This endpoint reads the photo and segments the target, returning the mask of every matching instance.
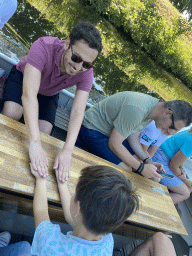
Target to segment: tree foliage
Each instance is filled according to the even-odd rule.
[[[108,4],[107,8],[101,9],[101,2],[105,3],[104,0],[97,1],[87,0],[81,0],[84,4],[89,1],[89,9],[95,9],[95,12],[103,15],[114,26],[123,33],[127,40],[132,39],[137,46],[143,51],[147,53],[149,57],[168,71],[174,74],[178,78],[182,80],[188,87],[192,88],[192,61],[191,63],[192,54],[191,49],[186,49],[185,41],[181,39],[181,34],[185,32],[181,18],[175,20],[172,25],[168,24],[165,18],[158,13],[155,0],[128,0],[111,0]]]
[[[192,19],[192,1],[190,0],[173,0],[171,1],[174,6],[182,13],[186,11],[187,11],[188,15],[189,15],[188,20],[189,21],[191,21]]]
[[[153,91],[157,91],[165,100],[178,99],[185,99],[192,103],[191,92],[176,79],[162,69],[166,66],[158,63],[152,55],[156,50],[156,44],[159,44],[158,40],[161,39],[161,33],[164,37],[164,29],[162,33],[157,24],[163,22],[167,29],[168,26],[163,18],[155,19],[160,16],[157,12],[155,4],[151,5],[153,11],[149,17],[145,15],[146,3],[136,0],[111,0],[104,12],[101,8],[96,11],[94,6],[91,5],[91,1],[78,0],[30,0],[50,22],[51,20],[57,28],[68,36],[71,29],[79,19],[92,22],[97,21],[96,27],[100,30],[102,36],[104,48],[103,53],[102,62],[95,67],[95,73],[98,85],[100,83],[103,87],[106,94],[111,94],[122,90],[137,89],[137,84],[141,89],[143,84]],[[187,51],[183,54],[183,49],[185,49],[185,45],[179,45],[180,54],[186,55],[182,57],[187,59],[190,55]],[[180,32],[179,29],[175,31],[172,27],[168,30],[171,34],[174,31],[177,38]],[[166,54],[166,46],[160,41],[162,47]],[[156,56],[162,58],[161,53],[156,53]],[[142,35],[145,44],[139,40]],[[115,70],[116,76],[112,74],[111,69]],[[143,25],[141,16],[146,19]],[[135,37],[138,42],[134,41],[133,33],[135,33]],[[179,38],[173,39],[176,43]],[[158,46],[159,51],[162,51],[161,47]],[[159,32],[157,35],[154,27]],[[99,1],[101,7],[103,1]],[[176,56],[174,62],[178,62]],[[148,38],[152,35],[154,39]],[[119,74],[123,76],[119,79]],[[93,3],[97,4],[97,0]],[[153,48],[150,44],[154,44]],[[186,68],[190,68],[190,64]],[[108,65],[110,69],[106,69]],[[162,29],[164,27],[160,24]],[[137,32],[139,35],[137,38]],[[183,67],[181,62],[181,68]],[[147,35],[145,39],[145,34]],[[169,42],[171,46],[173,45]]]
[[[34,7],[32,6],[27,2],[23,0],[18,0],[18,3],[17,10],[13,17],[9,20],[9,24],[19,33],[21,37],[30,43],[34,42],[37,39],[42,36],[46,35],[57,36],[61,38],[67,37],[66,36],[66,35],[57,30],[55,25],[51,22],[46,19],[45,20],[45,15],[42,15],[40,11],[39,11]]]

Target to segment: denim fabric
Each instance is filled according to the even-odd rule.
[[[76,142],[76,146],[86,150],[91,153],[102,158],[111,162],[117,165],[121,162],[123,161],[117,157],[110,149],[108,146],[109,137],[96,130],[86,128],[86,127],[82,125]],[[125,139],[123,142],[123,144],[127,149],[130,153],[130,154],[134,155],[134,153]]]
[[[163,178],[159,183],[166,186],[175,186],[180,185],[184,182],[176,176],[170,169],[169,167],[170,159],[168,157],[161,148],[162,147],[159,147],[152,159],[155,163],[156,162],[163,164],[164,169],[167,175],[168,174],[173,175],[174,177],[173,179],[167,178]]]
[[[31,256],[31,246],[28,242],[24,241],[20,242],[12,244],[11,244],[7,246],[0,248],[0,255],[3,256]]]

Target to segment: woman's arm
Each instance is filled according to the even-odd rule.
[[[79,131],[81,126],[88,97],[89,93],[81,90],[77,90],[75,96],[70,116],[70,119],[68,128],[67,137],[63,148],[57,156],[54,165],[54,169],[58,171],[59,179],[61,182],[67,181],[70,176],[71,160],[72,153]]]

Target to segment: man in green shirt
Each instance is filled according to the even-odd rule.
[[[148,178],[163,178],[158,172],[164,173],[163,167],[161,164],[152,162],[144,152],[141,147],[139,140],[132,143],[135,151],[140,152],[140,157],[146,164],[141,163],[131,155],[133,154],[126,139],[128,136],[134,132],[139,132],[153,120],[154,120],[157,128],[161,129],[163,133],[168,134],[171,129],[178,130],[192,122],[192,108],[190,104],[184,101],[180,101],[160,102],[158,99],[145,94],[125,91],[113,95],[96,104],[85,112],[83,123],[76,144],[76,146],[86,149],[90,152],[115,164],[125,167],[129,165],[139,173]]]

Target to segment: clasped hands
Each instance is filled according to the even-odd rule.
[[[31,168],[38,173],[40,177],[44,178],[48,176],[48,159],[45,152],[42,147],[41,142],[31,142],[29,148],[29,155],[31,162]],[[72,151],[69,150],[64,147],[59,153],[56,158],[54,164],[53,169],[55,169],[57,175],[59,180],[62,182],[66,182],[69,178],[71,174],[70,170],[71,168],[71,161]]]

